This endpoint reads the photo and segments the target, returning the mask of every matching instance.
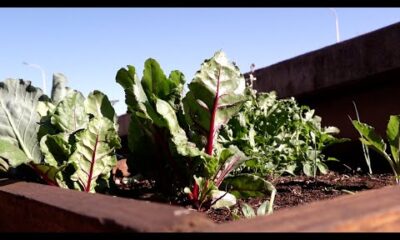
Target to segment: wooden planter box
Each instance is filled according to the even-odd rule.
[[[400,186],[387,187],[377,190],[371,190],[351,195],[338,197],[334,199],[317,202],[279,211],[269,216],[263,216],[252,219],[245,219],[222,224],[215,224],[204,215],[192,210],[168,205],[136,200],[82,192],[33,183],[4,181],[0,182],[0,231],[5,232],[112,232],[281,232],[320,232],[391,231],[400,231]]]

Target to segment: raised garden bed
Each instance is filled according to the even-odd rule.
[[[284,209],[289,209],[294,207],[303,205],[321,200],[332,199],[344,195],[353,195],[367,190],[378,189],[388,186],[393,186],[396,184],[391,173],[385,173],[368,175],[354,171],[348,171],[341,173],[331,171],[328,174],[319,176],[316,178],[304,176],[284,176],[271,180],[277,190],[274,205],[274,214]],[[124,181],[120,181],[119,189],[115,194],[122,197],[139,199],[144,200],[149,200],[166,204],[185,205],[182,203],[169,201],[158,194],[148,182],[141,183],[134,186],[121,183]],[[240,210],[244,202],[256,210],[265,200],[269,200],[269,197],[262,198],[251,198],[244,200],[239,200],[237,204],[229,209],[204,209],[200,211],[215,223],[222,223],[235,221],[234,213],[240,218],[245,218]],[[186,208],[190,208],[189,204]]]
[[[16,134],[3,134],[0,163],[3,170],[12,169],[13,164],[30,160],[25,166],[39,174],[44,183],[87,192],[105,191],[116,156],[115,151],[120,145],[117,130],[122,140],[122,148],[117,154],[124,155],[128,153],[127,142],[128,124],[133,125],[135,133],[130,135],[130,141],[137,143],[145,139],[152,149],[145,149],[140,145],[133,145],[136,159],[145,159],[138,168],[146,169],[148,162],[152,168],[149,176],[158,180],[158,185],[140,177],[131,178],[132,184],[123,183],[129,178],[119,179],[121,172],[114,171],[112,186],[105,194],[91,194],[22,181],[2,180],[0,184],[0,229],[6,231],[129,231],[142,232],[165,231],[371,231],[400,230],[399,186],[395,186],[394,178],[382,167],[384,173],[367,175],[365,170],[357,168],[365,163],[361,156],[350,155],[356,165],[346,166],[346,158],[340,157],[343,162],[328,171],[322,150],[326,143],[316,141],[316,133],[321,140],[337,129],[322,129],[318,118],[313,117],[314,111],[297,107],[295,102],[286,102],[281,106],[290,106],[290,114],[298,117],[288,118],[286,123],[300,119],[308,123],[298,127],[306,132],[305,138],[293,145],[307,143],[301,156],[306,162],[297,161],[295,166],[283,165],[287,169],[276,169],[283,173],[301,170],[307,175],[271,177],[264,178],[249,174],[244,166],[238,175],[228,175],[240,164],[249,159],[243,152],[250,155],[258,151],[253,143],[249,144],[255,151],[248,151],[249,138],[229,136],[229,130],[235,129],[237,125],[227,122],[240,111],[236,107],[245,102],[242,76],[234,64],[228,63],[222,53],[218,52],[213,58],[205,61],[185,97],[176,94],[183,86],[183,75],[176,71],[167,78],[154,59],[147,59],[143,78],[140,83],[132,66],[118,72],[117,81],[125,90],[129,111],[136,115],[120,115],[117,126],[115,113],[106,96],[96,90],[86,98],[77,91],[62,100],[55,98],[41,106],[40,119],[46,138],[30,146],[30,142]],[[399,71],[400,65],[394,56],[399,56],[399,51],[388,51],[390,45],[400,38],[397,24],[387,29],[300,57],[317,64],[306,75],[305,86],[298,96],[312,105],[312,97],[343,88],[358,87],[359,96],[388,90],[390,84],[397,84],[391,79],[385,80],[384,88],[372,87],[377,76],[394,77]],[[330,66],[329,61],[341,61],[329,57],[331,51],[342,52],[346,49],[376,49],[381,41],[387,44],[380,54],[392,56],[384,64],[378,59],[360,62],[371,66],[366,73],[346,76],[336,72],[325,82],[318,82],[325,67]],[[272,200],[266,192],[273,193],[277,189],[272,215],[259,217],[254,219],[233,221],[234,216],[243,217],[242,208],[246,202],[252,208],[258,208],[265,199]],[[275,100],[275,96],[266,94],[259,98],[249,89],[247,102],[253,104],[242,114],[246,119],[262,108],[254,108]],[[5,89],[21,89],[35,95],[28,113],[35,110],[41,91],[32,89],[28,82],[9,80],[1,86]],[[264,195],[243,200],[236,198],[221,187],[226,176],[231,183],[229,191],[240,189],[244,180],[253,180],[245,186],[245,191]],[[2,103],[2,108],[8,120],[2,123],[16,132],[21,131],[12,124],[19,116],[11,106]],[[259,122],[250,121],[251,125],[240,125],[239,132],[244,135],[259,134],[262,138],[262,130],[252,134],[246,131],[258,127]],[[184,187],[184,191],[176,196],[158,194],[160,189],[170,193]],[[230,206],[230,210],[209,208],[220,201]],[[36,130],[28,124],[25,130],[35,138]],[[353,57],[356,61],[374,56],[360,54]],[[382,118],[388,119],[386,115],[379,118],[378,132],[382,134]],[[348,94],[339,103],[351,106],[347,101],[352,96]],[[325,94],[324,101],[330,103],[329,96],[339,98],[344,96]],[[120,161],[118,167],[128,176],[126,166]],[[216,144],[219,130],[227,135]],[[178,175],[179,167],[188,171],[183,177]],[[358,107],[365,110],[366,101],[360,101]],[[288,90],[294,83],[288,76],[283,83],[289,80]],[[230,89],[224,93],[220,93],[220,85]],[[243,147],[223,145],[230,141]],[[234,177],[242,178],[243,182],[234,184]],[[289,67],[289,73],[297,75],[294,67]],[[220,78],[221,68],[225,71],[226,77]],[[65,121],[68,116],[73,116],[74,121]],[[263,184],[254,189],[252,183]],[[350,57],[339,53],[337,58]],[[182,115],[181,103],[187,115]],[[354,129],[353,135],[342,135],[355,139]],[[294,59],[296,66],[303,61]],[[313,86],[317,95],[310,94]],[[357,143],[357,151],[361,153],[361,147]],[[220,79],[227,80],[225,84],[220,84]],[[76,115],[81,125],[77,128]],[[16,98],[11,94],[7,94],[7,98]],[[164,84],[163,88],[151,87]],[[214,84],[217,90],[208,88]],[[281,64],[277,69],[286,69]],[[334,110],[330,115],[339,115]],[[181,158],[186,161],[173,161]],[[35,148],[40,144],[40,150]],[[320,155],[317,159],[317,149]],[[189,164],[199,164],[194,167]],[[198,211],[189,208],[195,207]]]
[[[265,232],[324,232],[333,231],[337,232],[374,231],[400,231],[400,186],[389,186],[381,189],[362,192],[352,195],[340,196],[334,199],[320,201],[278,211],[272,215],[219,224],[214,223],[203,214],[184,208],[124,198],[117,198],[100,194],[91,194],[33,183],[7,181],[1,180],[0,185],[0,231],[5,232],[124,232]]]

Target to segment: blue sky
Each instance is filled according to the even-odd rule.
[[[122,114],[126,110],[122,88],[115,82],[115,75],[118,69],[129,64],[136,67],[141,78],[144,61],[150,57],[157,59],[167,75],[172,70],[178,69],[184,73],[188,82],[190,81],[204,59],[211,57],[215,51],[223,49],[231,60],[235,61],[243,72],[249,71],[251,63],[255,63],[257,69],[336,43],[335,18],[329,8],[42,8],[0,8],[0,80],[10,77],[31,80],[34,86],[42,87],[40,70],[21,64],[25,61],[32,64],[39,64],[44,70],[47,77],[47,93],[51,88],[51,75],[56,72],[64,73],[69,81],[69,86],[80,91],[86,95],[93,90],[97,89],[107,94],[110,99],[120,99],[115,107],[118,114]],[[400,8],[336,8],[339,19],[341,41],[387,26],[400,21]]]

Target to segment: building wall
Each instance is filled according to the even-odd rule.
[[[253,73],[257,79],[253,86],[259,91],[276,91],[279,97],[283,98],[293,96],[297,99],[299,103],[308,105],[316,110],[316,114],[322,117],[324,126],[330,125],[337,126],[341,131],[340,136],[357,140],[359,136],[348,118],[356,119],[355,113],[352,101],[356,102],[361,120],[375,127],[378,132],[386,138],[386,126],[390,115],[400,114],[400,22],[382,29],[311,52],[257,70]],[[339,150],[334,152],[344,158],[360,158],[361,150],[358,140],[335,147]]]

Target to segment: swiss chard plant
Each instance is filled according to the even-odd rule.
[[[181,98],[181,93],[183,89],[184,78],[183,74],[178,71],[172,71],[168,78],[163,72],[158,63],[153,59],[148,59],[145,64],[142,81],[138,79],[135,68],[129,65],[127,69],[122,68],[118,72],[116,78],[117,82],[124,88],[128,110],[131,115],[131,120],[129,128],[128,140],[130,149],[133,154],[127,163],[131,171],[140,173],[149,178],[156,180],[157,186],[163,191],[173,194],[181,184],[186,184],[195,172],[190,170],[195,168],[208,157],[199,150],[194,144],[189,142],[184,130],[180,127],[178,119],[182,113]]]
[[[235,172],[252,172],[262,176],[270,174],[280,174],[285,173],[295,174],[302,172],[309,176],[315,176],[318,171],[323,174],[327,173],[329,167],[324,163],[328,160],[336,160],[333,158],[327,158],[322,152],[323,149],[332,144],[345,141],[347,139],[338,139],[332,136],[340,131],[335,127],[321,127],[321,117],[314,115],[315,111],[306,106],[299,106],[294,98],[284,99],[277,99],[275,92],[263,93],[259,93],[248,87],[246,91],[248,99],[239,113],[230,120],[223,128],[218,140],[223,146],[234,144],[246,154],[250,159],[239,167]]]
[[[205,61],[190,84],[188,93],[183,97],[182,90],[185,82],[183,74],[178,71],[174,71],[167,77],[154,59],[148,59],[145,63],[142,80],[138,78],[134,66],[128,66],[119,70],[116,77],[117,82],[124,88],[128,110],[131,115],[128,138],[129,145],[132,155],[128,162],[130,168],[145,175],[149,178],[154,179],[158,187],[173,195],[184,191],[193,204],[199,207],[206,203],[212,206],[231,205],[235,203],[235,197],[227,192],[218,189],[223,182],[235,168],[248,159],[235,145],[223,146],[217,142],[220,129],[225,124],[239,111],[246,98],[244,93],[245,87],[245,81],[237,66],[227,60],[224,52],[217,52],[212,58]],[[256,189],[265,193],[270,189]]]
[[[359,133],[361,135],[360,140],[363,144],[377,152],[387,160],[394,174],[397,184],[400,184],[400,121],[400,115],[391,115],[387,127],[386,134],[390,149],[390,154],[387,153],[387,145],[381,136],[378,135],[373,127],[367,124],[361,122],[357,120],[352,121],[353,125]]]
[[[99,91],[92,92],[86,100],[80,92],[69,89],[65,86],[66,80],[63,75],[54,75],[53,83],[52,100],[42,94],[40,89],[32,87],[29,82],[13,80],[6,80],[3,84],[2,94],[0,101],[2,101],[3,111],[0,115],[4,119],[3,124],[9,128],[0,139],[1,146],[0,151],[2,170],[6,170],[10,167],[16,167],[22,164],[29,165],[47,184],[89,192],[101,191],[108,187],[108,181],[112,167],[116,165],[115,149],[120,148],[120,140],[117,132],[118,126],[116,122],[117,117],[107,97]]]
[[[89,192],[103,191],[108,186],[111,170],[116,164],[115,150],[120,147],[120,141],[117,130],[116,116],[109,99],[102,93],[98,91],[91,92],[86,100],[81,93],[74,91],[65,96],[58,104],[49,108],[41,123],[49,134],[44,135],[40,140],[40,147],[44,156],[44,160],[39,164],[34,164],[35,169],[43,174],[47,180],[58,186]]]

